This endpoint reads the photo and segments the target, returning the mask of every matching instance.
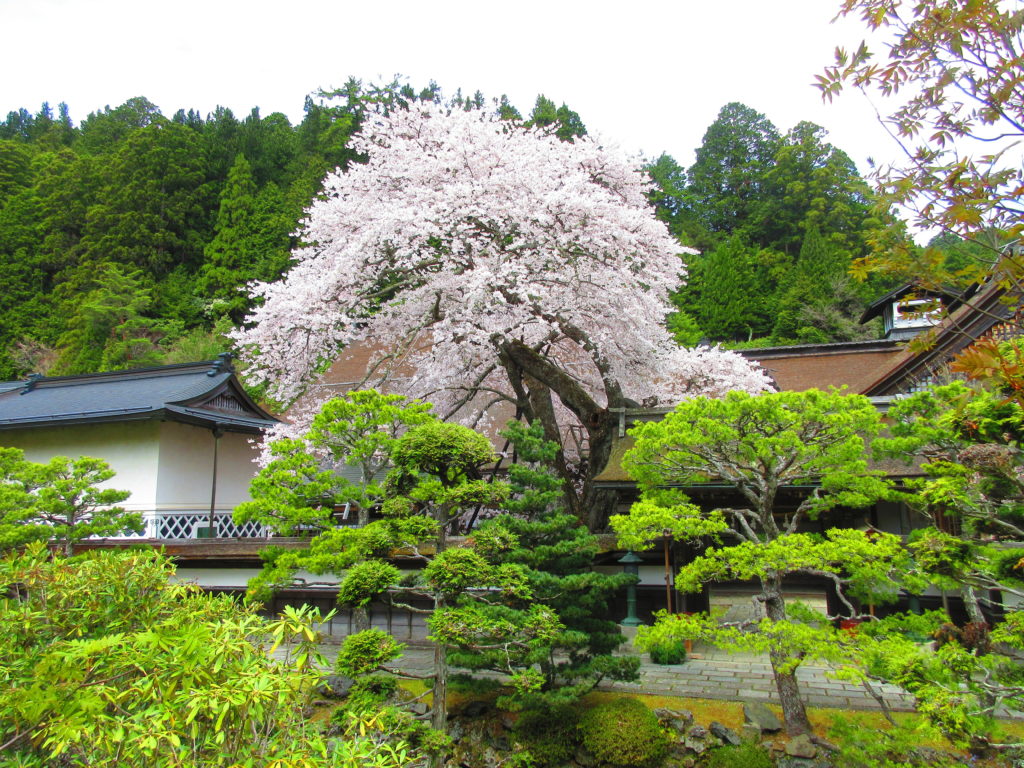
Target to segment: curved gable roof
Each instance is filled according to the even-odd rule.
[[[930,346],[922,351],[905,346],[889,368],[868,385],[860,389],[861,393],[870,396],[894,395],[910,391],[915,384],[929,380],[935,371],[943,368],[958,354],[976,341],[997,330],[1012,315],[1008,306],[1006,291],[998,285],[989,285],[981,288],[955,311],[948,314],[931,332]]]
[[[222,355],[217,360],[140,369],[56,377],[45,377],[34,374],[24,381],[0,383],[0,430],[54,425],[156,419],[178,421],[236,432],[261,432],[277,423],[277,419],[265,411],[249,398],[237,380],[227,355]]]

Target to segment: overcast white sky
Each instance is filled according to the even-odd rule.
[[[220,103],[242,117],[255,105],[265,115],[279,110],[298,122],[306,93],[343,84],[349,76],[384,82],[401,73],[417,88],[434,78],[448,93],[481,91],[489,98],[505,94],[526,114],[539,92],[578,111],[590,131],[653,158],[666,150],[685,166],[722,104],[737,100],[765,113],[782,132],[803,119],[825,125],[833,143],[847,151],[864,171],[866,158],[892,159],[897,153],[865,99],[851,92],[829,107],[809,83],[831,59],[835,45],[858,42],[863,34],[857,23],[829,24],[839,0],[635,0],[618,3],[522,0],[510,3],[453,0],[369,2],[314,0],[173,0],[0,0],[0,17],[5,65],[0,95],[0,115],[23,106],[35,112],[43,101],[68,103],[76,124],[91,111],[142,94],[169,116],[179,108],[195,108],[205,115]]]

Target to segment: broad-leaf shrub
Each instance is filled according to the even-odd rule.
[[[316,634],[309,626],[322,618],[302,608],[270,624],[228,597],[205,594],[194,586],[168,581],[174,570],[166,559],[152,552],[96,552],[77,559],[50,558],[42,545],[31,545],[26,552],[0,560],[0,724],[1,766],[50,764],[148,768],[251,765],[302,766],[403,766],[412,762],[401,746],[384,748],[364,722],[342,738],[327,738],[302,712],[318,679],[313,663]],[[275,659],[269,651],[281,644],[292,650]]]

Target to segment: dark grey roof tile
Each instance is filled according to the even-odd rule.
[[[0,429],[56,423],[82,423],[92,421],[113,421],[143,418],[171,418],[188,416],[187,420],[223,424],[228,428],[234,426],[248,431],[264,429],[276,423],[276,419],[261,409],[246,396],[226,361],[183,364],[162,367],[62,377],[31,377],[26,381],[0,383]],[[203,400],[216,394],[223,389],[229,389],[236,399],[243,403],[245,412],[227,414],[201,407]],[[198,406],[190,409],[174,408],[169,406]]]

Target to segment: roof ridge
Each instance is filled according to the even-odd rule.
[[[767,353],[797,351],[806,351],[823,348],[828,349],[866,347],[874,345],[883,346],[894,346],[901,343],[897,340],[883,338],[879,339],[865,339],[848,341],[796,344],[739,349],[730,350],[737,354],[744,356],[754,353]]]
[[[80,383],[90,383],[97,380],[133,379],[156,377],[162,375],[179,375],[191,373],[205,373],[219,362],[216,360],[172,364],[140,368],[58,376],[42,376],[38,374],[32,374],[19,382],[23,384],[32,379],[36,388],[43,385],[65,383],[69,384]]]

